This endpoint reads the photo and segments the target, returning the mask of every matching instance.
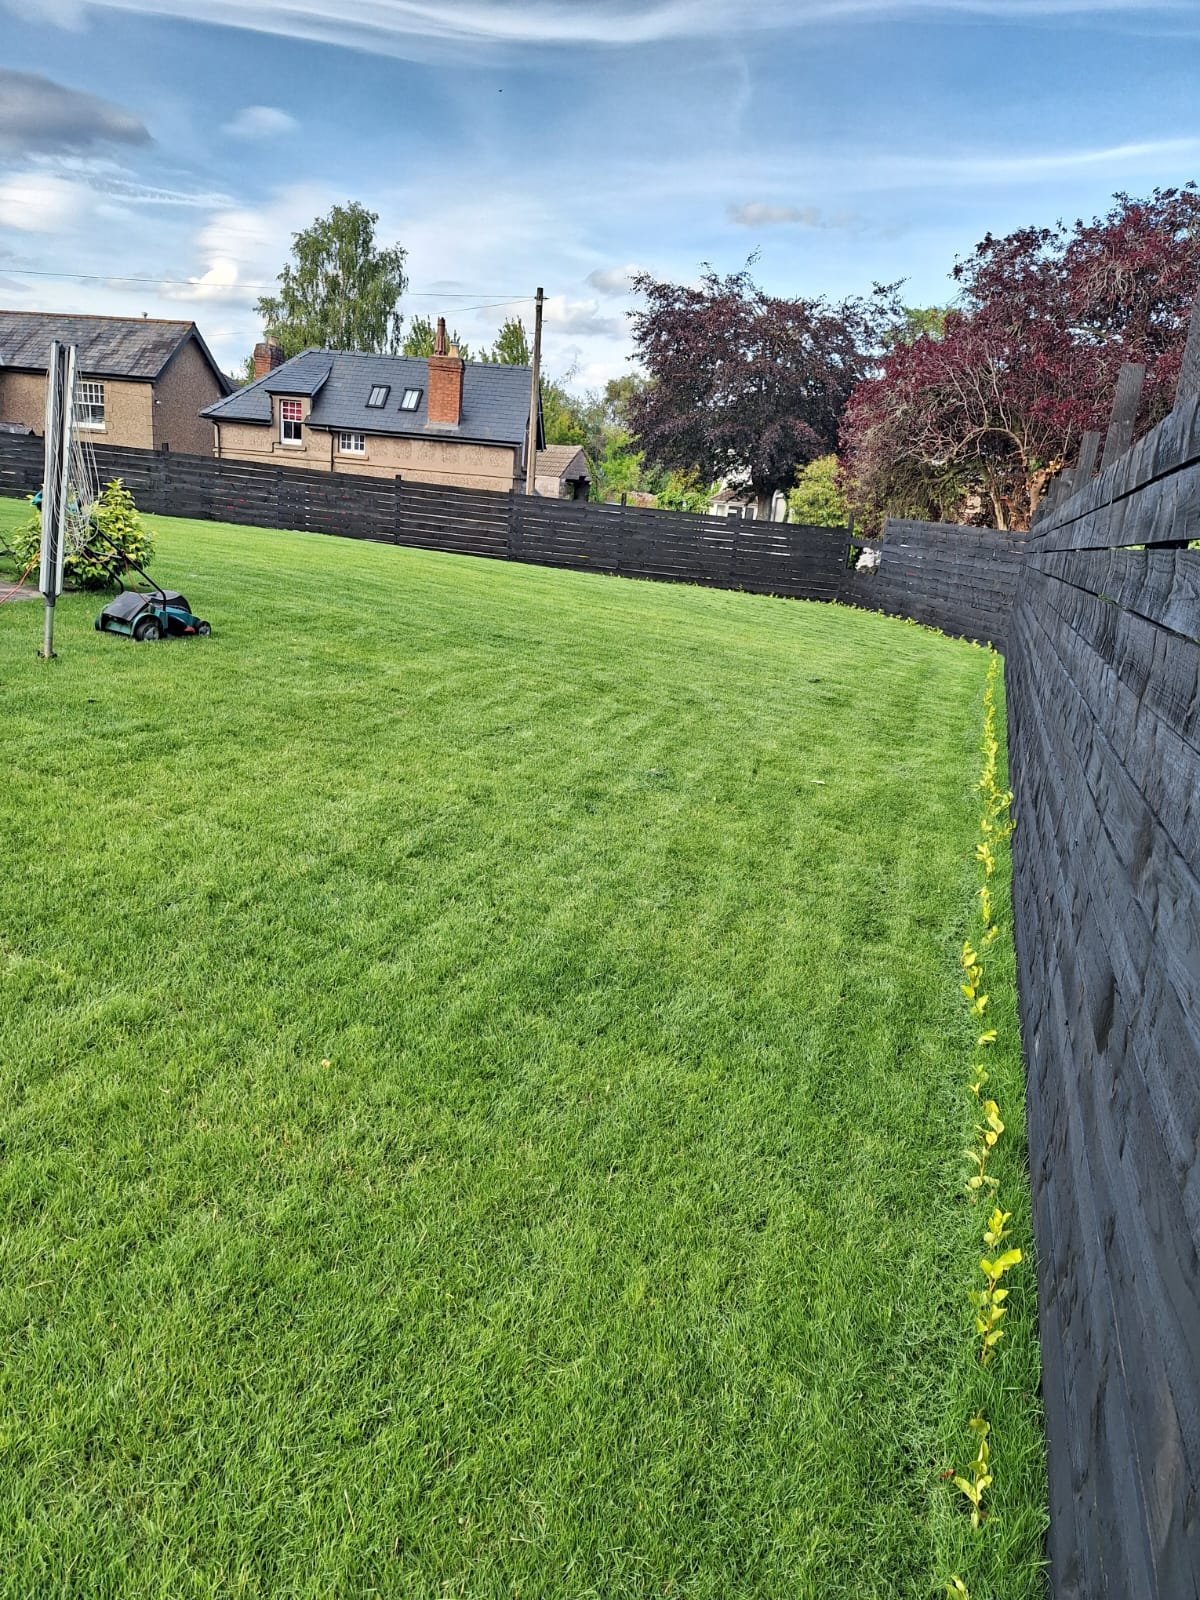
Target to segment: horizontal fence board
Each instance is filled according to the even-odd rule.
[[[1004,649],[1008,615],[1023,559],[1024,535],[891,518],[886,525],[883,540],[866,546],[879,551],[879,566],[871,573],[845,569],[839,576],[838,594],[844,602],[890,615],[904,616],[965,638],[992,642],[998,649]],[[851,539],[856,548],[865,542]]]
[[[1052,536],[1056,543],[1071,524],[1143,492],[1159,479],[1200,461],[1200,396],[1190,396],[1183,400],[1161,424],[1134,444],[1126,454],[1037,523],[1031,537],[1035,542]]]
[[[1194,396],[1103,473],[1038,521],[1030,536],[1010,618],[1007,662],[1010,762],[1018,825],[1014,840],[1014,906],[1022,1028],[1029,1074],[1028,1098],[1050,1474],[1052,1588],[1059,1598],[1195,1600],[1200,1592],[1200,854],[1200,555],[1152,546],[1194,536],[1200,492],[1200,410]]]

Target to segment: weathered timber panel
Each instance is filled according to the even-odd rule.
[[[1154,549],[1196,531],[1200,488],[1200,443],[1195,396],[1186,396],[1175,413],[1072,497],[1051,508],[1027,540],[1008,631],[1006,667],[1010,762],[1018,825],[1014,840],[1014,900],[1035,1218],[1050,1482],[1052,1587],[1057,1600],[1198,1600],[1200,1578],[1200,551]]]
[[[992,530],[890,519],[880,545],[881,563],[875,572],[844,571],[839,582],[838,597],[846,603],[916,620],[951,634],[992,644],[1004,650],[1008,621],[1026,536]]]

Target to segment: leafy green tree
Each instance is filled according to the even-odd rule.
[[[484,363],[517,365],[530,365],[532,356],[525,328],[521,317],[509,317],[504,322],[490,351],[481,352],[480,359]]]
[[[541,381],[541,394],[543,427],[546,444],[564,444],[587,445],[587,431],[581,405],[568,391],[562,382],[543,377]]]
[[[678,471],[671,471],[663,475],[652,491],[655,495],[657,506],[661,509],[698,513],[706,513],[711,502],[714,486],[704,484],[696,474]]]
[[[644,455],[627,431],[615,430],[609,435],[604,449],[597,462],[600,495],[603,500],[622,493],[638,491],[643,489]]]
[[[393,354],[399,349],[402,318],[398,305],[407,286],[406,251],[399,245],[379,249],[374,241],[377,215],[355,201],[346,206],[334,205],[328,214],[293,236],[292,259],[278,273],[278,294],[261,297],[256,308],[267,330],[289,357],[309,347]]]
[[[883,343],[890,348],[900,345],[910,345],[923,336],[938,340],[945,334],[946,320],[952,308],[939,306],[923,307],[906,307],[901,307],[901,316],[896,325],[883,335]]]
[[[822,527],[845,527],[848,523],[849,509],[839,484],[839,464],[836,455],[829,454],[818,458],[796,472],[796,486],[788,492],[788,520],[793,523]]]
[[[631,429],[630,405],[646,389],[646,380],[633,372],[607,381],[602,396],[602,415],[610,425]]]
[[[410,321],[408,329],[399,352],[406,357],[427,358],[435,353],[436,330],[431,318],[419,316]],[[466,362],[472,359],[469,348],[456,329],[448,338],[448,346],[456,348],[460,357]]]

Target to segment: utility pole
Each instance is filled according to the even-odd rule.
[[[540,368],[544,289],[539,286],[536,291],[534,334],[532,361],[531,392],[527,453],[526,494],[532,496],[534,491],[540,393]]]

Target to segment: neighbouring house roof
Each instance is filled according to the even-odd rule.
[[[552,445],[538,451],[535,458],[535,477],[556,478],[561,482],[582,479],[590,483],[591,476],[582,447],[574,445]]]
[[[428,421],[428,367],[426,359],[316,350],[304,352],[201,412],[216,422],[272,423],[272,395],[310,396],[312,403],[305,425],[314,428],[393,436],[441,436],[476,442],[523,444],[528,423],[531,376],[530,367],[477,363],[465,364],[461,420],[457,427]],[[369,408],[366,403],[373,387],[388,386],[389,392],[383,408]],[[406,389],[420,389],[420,403],[415,411],[401,411],[400,402]]]
[[[52,340],[77,346],[77,370],[98,377],[147,381],[155,381],[188,339],[194,339],[225,393],[233,387],[231,379],[221,371],[193,321],[185,321],[0,310],[0,368],[45,373]]]
[[[308,351],[275,368],[256,384],[264,394],[314,397],[321,391],[331,374],[333,358],[330,353],[319,351]],[[270,420],[270,405],[266,409],[266,420]],[[248,392],[244,389],[239,391],[239,395]]]

